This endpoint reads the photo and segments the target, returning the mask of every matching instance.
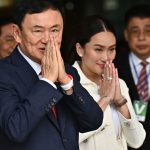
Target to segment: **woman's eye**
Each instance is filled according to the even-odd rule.
[[[115,48],[111,48],[110,51],[115,51]]]
[[[96,49],[94,50],[96,51],[102,51],[102,49],[98,48]]]

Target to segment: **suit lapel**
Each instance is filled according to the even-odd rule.
[[[57,119],[55,118],[53,113],[52,110],[48,112],[48,115],[47,116],[49,119],[57,129],[59,131],[62,133],[64,132],[66,121],[66,116],[65,118],[66,114],[64,110],[67,108],[62,108],[62,105],[61,104],[57,104],[56,110],[57,108],[58,118]],[[59,103],[61,103],[60,101]]]
[[[65,106],[66,106],[64,102],[65,100],[63,97],[62,98],[56,106],[57,111],[58,115],[58,121],[61,132],[63,133],[65,128],[66,120],[66,114],[67,114],[69,113],[65,111],[67,111]],[[56,85],[58,90],[63,92],[58,82],[56,82],[55,85]]]
[[[58,118],[57,119],[55,118],[53,113],[51,109],[51,111],[48,116],[49,116],[50,120],[51,118],[53,122],[59,130],[61,130],[62,133],[64,130],[66,119],[66,111],[65,113],[66,107],[64,105],[63,100],[63,96],[62,98],[55,106],[57,111],[58,117],[57,115]],[[62,91],[62,90],[58,82],[55,82],[55,86],[56,85],[58,90],[61,91]]]
[[[119,77],[123,79],[125,81],[129,88],[130,89],[129,92],[132,100],[135,99],[139,99],[135,83],[134,82],[134,81],[131,70],[129,62],[129,55],[130,51],[125,51],[122,53],[120,53],[116,59],[115,64],[118,69],[119,73]]]
[[[58,103],[61,103],[57,106],[58,116],[58,120],[61,132],[63,133],[65,128],[66,120],[66,114],[67,114],[65,109],[67,108],[63,106],[65,105],[61,104],[63,103],[63,100],[60,100],[62,101]]]
[[[11,56],[10,54],[10,60],[12,64],[16,67],[16,76],[21,79],[24,84],[25,85],[27,89],[31,89],[32,86],[38,81],[39,81],[39,79],[36,73],[32,67],[30,65],[23,57],[19,52],[18,49],[15,49],[12,54]],[[54,116],[52,111],[49,111],[47,117],[48,115],[49,120],[53,123],[56,128],[59,129],[59,125],[55,117]]]
[[[50,110],[47,115],[48,118],[51,122],[57,129],[59,132],[60,130],[60,129],[58,121],[54,116],[53,112],[51,111],[53,110]]]
[[[129,62],[129,58],[126,64],[127,69],[128,71],[127,70],[127,75],[124,75],[128,78],[126,78],[126,82],[130,90],[129,92],[130,92],[131,97],[132,101],[134,99],[139,99],[139,98],[136,86],[134,82],[133,76],[132,75],[131,68]]]
[[[19,52],[18,49],[15,49],[11,56],[11,59],[12,63],[16,68],[16,72],[18,76],[22,81],[27,88],[29,88],[39,80],[37,75],[33,68],[30,65],[23,57]]]

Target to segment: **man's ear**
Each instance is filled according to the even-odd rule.
[[[76,48],[77,54],[81,57],[83,57],[84,51],[84,50],[80,44],[81,43],[76,43]]]
[[[13,30],[13,34],[15,39],[17,43],[20,43],[21,41],[21,37],[20,39],[21,34],[20,29],[18,26],[19,25],[13,24],[12,26]]]
[[[124,37],[127,42],[128,40],[128,34],[127,29],[124,29],[124,33],[123,31],[124,35]]]

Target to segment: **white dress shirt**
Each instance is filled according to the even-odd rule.
[[[35,62],[28,57],[22,52],[20,47],[18,45],[17,47],[20,53],[30,65],[34,70],[40,79],[41,80],[42,80],[49,83],[50,84],[55,88],[57,88],[55,84],[51,81],[45,78],[43,78],[40,76],[41,70],[41,65]]]
[[[141,70],[143,66],[141,64],[142,60],[137,57],[132,51],[129,56],[129,65],[130,63],[131,70],[135,84],[136,85],[137,85],[139,78]],[[150,57],[145,60],[149,63],[148,64],[146,67],[147,74],[148,78],[147,76],[148,86],[148,92],[150,97]]]

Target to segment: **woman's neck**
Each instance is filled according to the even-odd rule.
[[[85,76],[90,80],[98,85],[99,85],[99,81],[102,77],[102,76],[97,74],[93,72],[87,68],[85,68],[81,63],[80,67]]]

